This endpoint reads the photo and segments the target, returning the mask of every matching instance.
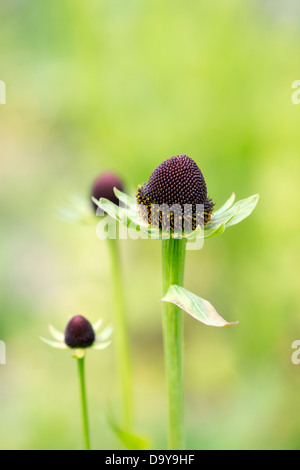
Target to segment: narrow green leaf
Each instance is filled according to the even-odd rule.
[[[114,219],[125,226],[134,229],[138,230],[141,224],[141,220],[139,218],[137,210],[129,209],[125,207],[120,207],[115,204],[107,199],[101,198],[99,202],[95,198],[91,198],[102,210]]]
[[[64,343],[59,342],[46,339],[47,338],[40,337],[41,340],[45,343],[49,345],[54,348],[67,350],[68,348],[66,344]]]
[[[221,209],[228,207],[225,211],[223,210],[214,212],[209,223],[205,225],[205,231],[207,232],[218,227],[223,224],[227,227],[234,225],[240,222],[249,216],[252,212],[257,204],[259,197],[258,193],[245,199],[238,201],[234,205],[230,205],[233,200],[233,197],[224,204]]]
[[[136,207],[137,204],[135,198],[132,197],[127,194],[122,192],[116,188],[114,188],[114,192],[116,196],[119,200],[121,202],[126,206],[129,208],[133,208]]]
[[[226,211],[225,212],[218,215],[217,216],[214,212],[212,215],[211,220],[208,224],[205,225],[205,230],[207,231],[213,229],[220,226],[220,224],[225,224],[226,226],[228,222],[237,214],[239,209],[238,208],[235,204]]]
[[[183,237],[187,239],[188,240],[194,240],[196,238],[201,236],[202,228],[199,224],[197,227],[197,228],[189,233],[183,235]]]
[[[222,223],[218,226],[217,226],[211,230],[208,234],[205,234],[204,238],[213,238],[213,237],[221,235],[225,230],[226,227],[224,223]]]
[[[219,327],[223,328],[233,326],[239,322],[228,322],[223,319],[209,302],[201,298],[190,292],[186,289],[182,287],[175,285],[171,285],[167,293],[161,301],[173,303],[179,307],[197,320],[209,326]]]
[[[236,224],[240,222],[249,216],[257,205],[259,198],[259,194],[256,194],[245,199],[241,200],[234,205],[238,209],[236,213],[232,219],[226,223],[226,227],[231,226]]]
[[[120,427],[112,416],[111,414],[107,416],[110,426],[116,435],[123,444],[128,450],[144,450],[149,449],[150,445],[149,439],[143,436],[128,431]]]
[[[214,213],[215,216],[219,216],[225,212],[233,205],[235,198],[235,193],[232,193],[232,194],[228,200],[217,210]]]
[[[112,335],[113,331],[113,327],[110,325],[104,329],[100,335],[97,335],[96,340],[99,342],[103,342],[108,340]]]
[[[112,202],[107,199],[103,198],[102,197],[99,201],[93,197],[92,199],[94,203],[106,213],[116,220],[120,222],[120,213],[119,215],[120,210],[119,206],[116,205]]]
[[[100,318],[98,321],[93,324],[93,328],[94,332],[98,332],[98,331],[100,328],[103,322],[102,318],[101,320]]]

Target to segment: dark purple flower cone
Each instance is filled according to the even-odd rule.
[[[101,198],[105,198],[117,205],[119,204],[119,201],[115,195],[114,187],[123,192],[123,184],[119,177],[113,173],[108,172],[100,175],[98,177],[93,184],[91,194],[94,198],[98,200]],[[93,206],[96,212],[98,207],[92,200]]]
[[[196,227],[197,223],[196,215],[197,205],[204,204],[204,223],[207,223],[210,219],[214,205],[211,199],[207,198],[207,189],[204,177],[201,171],[195,162],[189,157],[185,155],[177,155],[166,160],[159,165],[152,173],[147,183],[139,187],[137,191],[137,202],[148,209],[148,222],[151,223],[151,205],[166,205],[170,208],[175,205],[178,205],[182,214],[182,219],[180,219],[180,228],[184,229],[184,224],[185,220],[191,224],[193,231]],[[171,224],[170,228],[174,230],[174,222],[175,218],[171,211]],[[187,204],[191,207],[190,212],[184,213],[184,209]],[[159,227],[162,228],[162,216],[159,212]]]
[[[86,348],[90,346],[94,343],[95,339],[95,334],[92,326],[88,320],[81,316],[76,316],[71,319],[66,328],[65,333],[65,344],[71,348]]]

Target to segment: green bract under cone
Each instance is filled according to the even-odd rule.
[[[168,227],[172,230],[195,230],[198,225],[206,223],[210,220],[212,211],[214,206],[212,200],[207,197],[207,188],[202,172],[194,161],[186,155],[178,155],[170,158],[161,163],[152,173],[147,183],[139,187],[137,191],[136,198],[140,208],[142,205],[141,215],[150,225],[164,230]]]
[[[238,201],[234,203],[235,199],[235,195],[233,192],[229,199],[217,210],[211,214],[211,219],[204,225],[203,229],[199,225],[196,230],[186,231],[179,235],[191,241],[198,237],[206,239],[221,235],[226,228],[237,224],[248,217],[252,212],[256,206],[259,199],[259,194],[255,194],[247,198]],[[111,217],[129,229],[142,232],[147,238],[158,239],[168,238],[171,236],[177,237],[178,236],[175,232],[171,233],[166,233],[161,229],[149,225],[147,220],[141,217],[139,206],[134,197],[121,192],[115,188],[115,193],[119,200],[123,203],[121,207],[114,204],[110,201],[103,198],[99,201],[92,199],[97,205]]]

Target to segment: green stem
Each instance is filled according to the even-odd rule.
[[[85,385],[85,374],[84,359],[86,358],[82,357],[84,358],[79,358],[77,359],[78,365],[79,379],[80,385],[81,405],[82,409],[82,425],[83,437],[84,449],[86,450],[90,450],[90,440],[89,433],[88,418],[87,405]]]
[[[116,353],[116,359],[119,372],[121,392],[121,396],[123,419],[123,423],[126,430],[131,430],[133,419],[133,400],[132,383],[130,357],[129,346],[128,331],[127,327],[124,296],[122,279],[120,266],[121,266],[120,260],[118,239],[108,238],[111,257],[113,293],[114,301],[114,341]]]
[[[166,373],[167,379],[168,413],[168,437],[170,450],[182,450],[184,447],[184,432],[183,419],[184,415],[183,398],[183,362],[182,358],[183,342],[183,314],[182,310],[173,304],[164,302],[162,304],[162,316],[164,347]],[[171,285],[183,286],[185,257],[186,247],[186,239],[171,239],[162,240],[162,266],[163,296],[165,295]]]

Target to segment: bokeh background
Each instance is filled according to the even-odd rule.
[[[82,314],[95,321],[102,316],[106,325],[112,320],[113,302],[111,296],[109,252],[105,241],[96,239],[96,223],[87,226],[68,223],[57,216],[57,209],[73,194],[89,199],[90,184],[102,170],[115,170],[125,181],[129,192],[147,179],[154,168],[164,159],[183,152],[195,159],[205,175],[210,195],[219,207],[234,191],[239,199],[258,192],[262,196],[254,213],[240,225],[228,229],[223,236],[208,241],[202,250],[187,252],[185,287],[211,302],[226,320],[241,322],[231,329],[211,329],[185,316],[185,387],[187,448],[192,449],[296,449],[300,447],[300,366],[291,364],[292,342],[300,338],[299,250],[300,154],[300,106],[291,103],[292,83],[300,78],[299,41],[299,1],[190,0],[53,0],[47,3],[36,0],[13,0],[1,3],[1,54],[0,77],[7,85],[6,105],[0,105],[0,185],[1,233],[0,339],[6,342],[8,364],[0,366],[0,449],[76,449],[81,447],[80,415],[76,364],[69,353],[51,349],[40,341],[39,336],[47,336],[49,322],[62,331],[71,315]],[[166,449],[166,407],[160,307],[161,282],[159,241],[123,240],[121,249],[133,362],[136,431],[150,437],[152,448]],[[113,345],[103,352],[90,352],[87,359],[87,381],[93,449],[118,449],[122,447],[107,423],[106,410],[109,405],[118,416],[118,388]]]

